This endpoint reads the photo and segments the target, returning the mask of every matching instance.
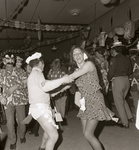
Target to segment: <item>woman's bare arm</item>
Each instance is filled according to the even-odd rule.
[[[70,75],[73,79],[79,78],[78,77],[83,75],[86,74],[86,73],[94,70],[94,64],[90,61],[86,61],[88,62],[84,62],[86,63],[80,68]]]

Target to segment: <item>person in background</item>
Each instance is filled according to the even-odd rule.
[[[77,85],[76,87],[75,80],[71,85],[71,86],[68,91],[69,92],[68,103],[69,101],[68,105],[69,103],[68,107],[68,111],[77,110],[78,110],[78,107],[75,103],[75,94],[77,90]],[[67,74],[70,74],[74,72],[72,71],[70,65],[68,69],[69,73]]]
[[[128,92],[130,87],[129,76],[132,72],[132,68],[130,59],[122,54],[122,53],[125,49],[124,45],[120,42],[115,42],[112,47],[111,49],[111,53],[114,58],[112,60],[110,64],[110,67],[108,73],[108,77],[109,81],[112,81],[112,90],[114,101],[114,103],[119,115],[121,123],[121,127],[128,128],[129,128],[129,122],[133,122],[134,121],[133,116],[126,100],[125,99],[126,96]]]
[[[3,132],[1,126],[0,127],[0,150],[5,150],[5,146],[7,141],[7,134]]]
[[[107,77],[108,67],[108,62],[105,58],[104,55],[105,57],[105,53],[108,51],[103,47],[99,47],[101,46],[97,47],[96,46],[94,58],[96,67],[97,69],[97,71],[100,83],[99,81],[99,83],[102,88],[102,92],[104,96],[105,103],[108,108],[110,108],[110,104],[111,105],[109,101],[108,100],[107,95],[109,87],[109,82]]]
[[[52,116],[52,113],[50,103],[50,96],[49,92],[62,85],[63,84],[69,83],[73,81],[71,77],[65,76],[59,79],[51,80],[46,80],[44,77],[43,73],[42,73],[44,69],[44,62],[41,58],[42,54],[37,52],[31,56],[27,58],[26,63],[30,65],[32,68],[32,70],[28,78],[27,84],[28,88],[29,96],[29,101],[30,105],[29,112],[34,119],[38,121],[44,131],[41,147],[40,145],[39,150],[53,150],[56,142],[58,138],[58,133],[57,131],[58,127],[55,122]]]
[[[15,57],[13,54],[9,53],[4,56],[3,61],[4,65],[5,65],[4,69],[1,69],[0,72],[0,85],[2,89],[2,93],[3,98],[1,102],[5,107],[5,110],[7,121],[8,136],[10,144],[10,150],[15,150],[16,148],[16,144],[17,140],[16,131],[15,121],[16,119],[19,129],[19,135],[21,144],[26,142],[25,134],[26,132],[26,125],[20,123],[25,119],[25,106],[28,102],[27,98],[27,94],[25,89],[24,82],[27,78],[27,76],[25,72],[22,68],[19,68],[15,67]],[[16,111],[16,116],[15,114]],[[17,120],[16,118],[17,116]]]
[[[60,78],[67,74],[67,71],[66,71],[64,66],[64,70],[62,65],[60,59],[54,59],[52,63],[51,64],[51,68],[48,73],[47,78],[50,80],[52,80]],[[65,112],[66,108],[67,92],[68,91],[64,91],[62,92],[61,92],[54,97],[52,99],[53,102],[55,103],[57,111],[60,112],[63,119],[63,122],[66,124]],[[59,123],[60,126],[63,124]]]
[[[0,150],[4,150],[5,149],[5,145],[7,141],[7,133],[3,132],[2,125],[5,125],[6,121],[6,117],[4,107],[0,102]],[[0,93],[2,93],[2,89],[0,87]],[[0,94],[0,100],[2,98]]]
[[[23,64],[23,58],[22,58],[18,56],[16,56],[16,66],[17,68],[21,68]]]
[[[131,95],[133,100],[134,110],[134,112],[133,113],[135,118],[136,118],[136,114],[137,108],[139,97],[139,92],[137,88],[137,86],[139,83],[139,58],[138,53],[139,55],[137,48],[133,48],[129,49],[129,55],[131,60],[132,66],[132,73],[129,78],[130,80],[131,85],[130,90]]]
[[[78,47],[74,47],[71,51],[70,54],[71,64],[75,71],[69,76],[76,80],[75,81],[75,82],[78,88],[78,90],[80,94],[80,101],[79,99],[80,109],[78,115],[77,115],[81,120],[82,127],[83,133],[85,137],[93,149],[98,150],[102,150],[102,148],[101,144],[97,138],[96,137],[94,133],[99,121],[108,120],[112,120],[113,118],[114,113],[112,112],[105,106],[103,94],[101,92],[101,88],[99,84],[99,81],[96,68],[93,62],[89,60],[85,52],[82,48]]]

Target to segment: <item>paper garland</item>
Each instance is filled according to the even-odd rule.
[[[8,49],[4,51],[1,51],[0,57],[1,55],[1,57],[5,55],[5,54],[10,52],[11,53],[24,53],[35,50],[37,48],[41,46],[51,45],[52,44],[64,41],[65,40],[67,40],[80,36],[80,33],[78,32],[70,34],[69,35],[54,39],[41,42],[39,42],[30,47],[26,49]]]
[[[25,29],[30,30],[42,31],[53,32],[74,32],[82,30],[85,26],[84,24],[84,26],[80,25],[52,25],[44,24],[46,25],[42,24],[34,23],[29,23],[21,21],[10,20],[10,21],[5,22],[4,20],[0,20],[0,27],[7,27],[20,29],[25,30]]]

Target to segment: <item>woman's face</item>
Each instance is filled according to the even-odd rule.
[[[32,73],[31,72],[32,69],[30,65],[27,65],[26,70],[28,73]]]
[[[104,54],[103,55],[107,60],[110,54],[108,53],[110,52],[106,50]]]
[[[80,63],[84,62],[83,52],[80,50],[82,49],[76,48],[73,50],[73,56],[74,62],[75,60],[77,64],[82,64]]]

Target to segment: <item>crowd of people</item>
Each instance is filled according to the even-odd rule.
[[[80,46],[72,46],[69,56],[65,64],[61,58],[57,58],[51,62],[49,71],[44,75],[43,71],[44,71],[45,64],[41,53],[37,52],[33,54],[26,59],[26,64],[22,69],[23,59],[18,56],[17,58],[12,54],[6,54],[3,59],[3,65],[0,70],[0,83],[1,91],[0,100],[1,104],[5,109],[6,118],[7,122],[8,138],[10,142],[10,150],[15,150],[17,141],[16,130],[16,126],[18,125],[20,143],[26,143],[26,132],[39,136],[38,130],[40,126],[44,130],[42,141],[38,150],[53,150],[59,136],[57,130],[62,128],[62,124],[65,120],[68,121],[66,115],[70,108],[75,109],[79,111],[77,116],[81,121],[82,131],[84,136],[92,148],[96,150],[104,150],[100,142],[97,138],[94,133],[99,121],[107,121],[111,120],[116,122],[116,124],[126,129],[130,127],[130,123],[135,123],[139,96],[139,89],[138,85],[139,75],[139,59],[137,47],[127,50],[121,42],[115,42],[110,50],[100,46],[96,48],[93,54],[85,50],[87,49]],[[60,114],[63,121],[57,123],[53,110],[53,106]],[[128,94],[132,95],[134,110],[132,110],[127,102],[126,98]],[[22,123],[29,115],[32,119],[28,125]],[[116,106],[117,113],[113,112],[112,107],[112,103]],[[128,56],[123,54],[125,50],[129,52]],[[136,125],[138,127],[137,122]]]

